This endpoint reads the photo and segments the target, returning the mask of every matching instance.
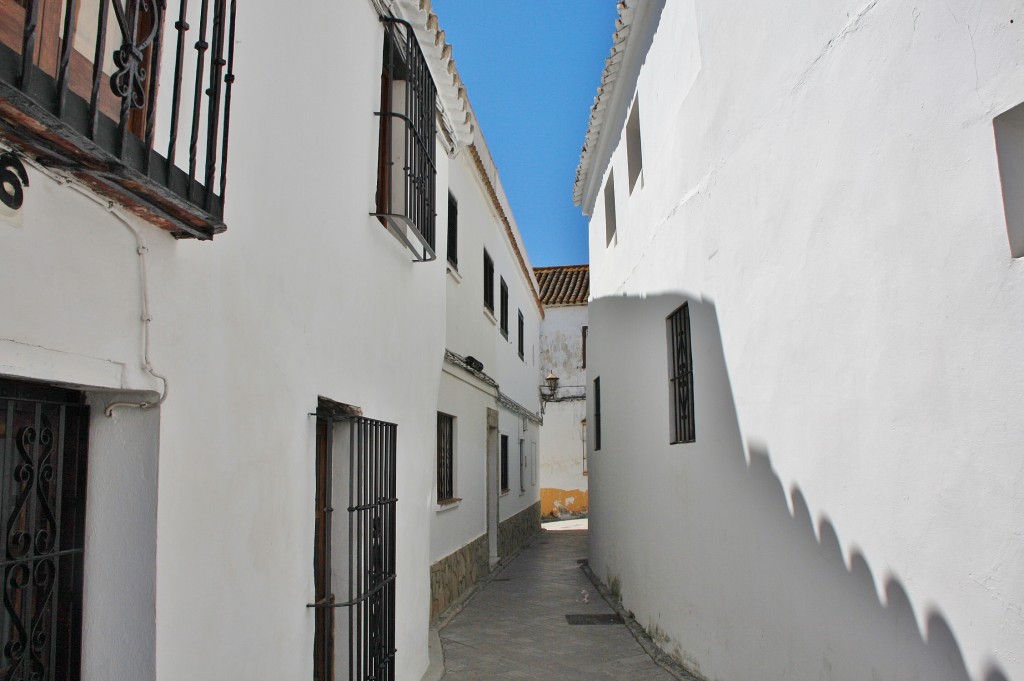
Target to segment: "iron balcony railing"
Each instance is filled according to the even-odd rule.
[[[375,112],[380,119],[380,139],[377,205],[374,215],[412,252],[417,261],[435,260],[435,203],[436,169],[435,162],[436,88],[412,26],[405,21],[392,17],[380,17],[385,27],[381,111]]]
[[[177,235],[208,239],[225,228],[223,221],[232,83],[236,0],[173,0],[169,10],[166,0],[0,0],[0,138],[42,164],[74,175],[105,196],[125,204],[134,212]]]

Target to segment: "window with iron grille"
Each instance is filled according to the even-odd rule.
[[[314,601],[306,606],[314,609],[314,681],[335,681],[335,663],[349,667],[348,679],[394,681],[396,658],[395,636],[396,570],[396,495],[397,425],[357,416],[351,406],[320,399],[316,412],[316,452],[314,544]],[[347,510],[347,532],[334,530],[335,512]],[[347,499],[333,503],[334,490],[347,489]],[[335,634],[348,641],[336,646]]]
[[[667,318],[666,323],[668,336],[670,371],[669,379],[671,406],[671,444],[693,442],[695,438],[692,361],[690,327],[688,308],[688,304],[684,303]]]
[[[81,393],[28,383],[0,380],[0,477],[4,480],[0,497],[4,551],[0,553],[0,577],[4,586],[0,622],[0,675],[5,679],[55,679],[72,681],[80,678],[87,454],[88,410]]]
[[[442,502],[454,499],[454,417],[438,412],[437,417],[437,502]]]
[[[507,339],[509,330],[508,313],[508,288],[505,281],[502,277],[500,280],[500,329],[503,336]]]
[[[458,221],[458,204],[454,196],[449,191],[448,200],[448,228],[447,251],[447,260],[457,271],[458,265],[457,249],[458,239],[458,231],[457,227]]]
[[[500,488],[502,492],[509,492],[509,439],[508,435],[502,434],[500,437]]]
[[[595,451],[601,449],[601,404],[600,377],[594,378],[594,447]]]
[[[377,187],[375,216],[414,254],[417,261],[426,261],[435,259],[435,181],[436,89],[413,29],[407,22],[393,17],[381,17],[385,27],[380,111],[376,112],[380,119]]]
[[[485,249],[483,255],[483,286],[484,304],[485,308],[493,314],[494,310],[494,270],[493,261]]]
[[[520,309],[518,312],[518,355],[521,360],[525,361],[524,352],[524,315]]]

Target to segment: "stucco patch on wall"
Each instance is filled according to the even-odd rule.
[[[543,517],[560,517],[567,514],[586,514],[589,509],[588,491],[577,489],[567,490],[556,488],[541,488],[541,512]]]

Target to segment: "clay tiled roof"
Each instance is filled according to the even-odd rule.
[[[589,294],[589,265],[583,265],[540,267],[533,268],[540,287],[540,299],[545,306],[560,305],[587,305]]]

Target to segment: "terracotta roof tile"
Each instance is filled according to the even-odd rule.
[[[561,305],[586,305],[589,297],[589,265],[573,265],[571,266],[537,267],[533,269],[540,288],[540,298],[544,306]]]

